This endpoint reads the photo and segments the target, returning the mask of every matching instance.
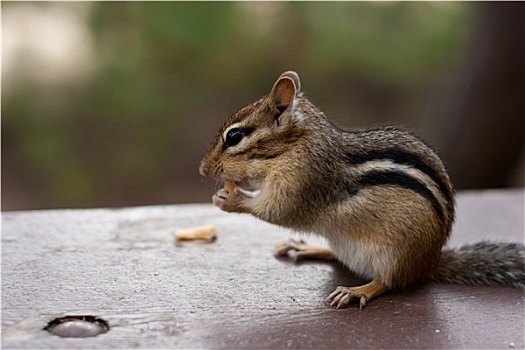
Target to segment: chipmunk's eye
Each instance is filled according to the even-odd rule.
[[[232,128],[227,132],[225,142],[224,140],[224,145],[227,147],[231,147],[236,145],[242,140],[245,135],[245,131],[242,129],[236,128]]]

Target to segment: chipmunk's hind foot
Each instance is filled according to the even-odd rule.
[[[295,251],[295,255],[294,260],[296,261],[304,259],[309,259],[332,260],[336,258],[333,253],[330,249],[322,247],[307,244],[304,240],[289,239],[289,240],[278,243],[275,248],[275,255],[280,256],[287,256],[289,251]]]
[[[339,309],[340,308],[347,307],[352,300],[359,300],[360,310],[364,307],[368,301],[386,292],[389,288],[378,279],[373,279],[375,280],[361,286],[352,287],[338,286],[326,299],[331,302],[331,306],[335,306]]]

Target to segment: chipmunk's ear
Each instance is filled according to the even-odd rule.
[[[275,83],[269,95],[269,101],[275,105],[280,114],[282,113],[292,105],[295,97],[300,93],[300,82],[299,77],[296,72],[291,71],[287,71],[280,76]]]

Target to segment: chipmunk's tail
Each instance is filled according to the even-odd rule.
[[[499,285],[506,286],[525,287],[525,246],[520,243],[510,243],[483,241],[478,243],[464,246],[454,249],[444,249],[440,261],[438,268],[435,274],[431,279],[434,281],[455,284],[486,285],[493,286]]]

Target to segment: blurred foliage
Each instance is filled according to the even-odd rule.
[[[89,28],[90,37],[87,43],[94,55],[92,74],[72,82],[48,83],[34,78],[21,62],[10,69],[16,70],[16,80],[3,89],[2,128],[3,209],[106,206],[209,201],[209,183],[200,179],[197,169],[199,161],[220,124],[240,107],[266,93],[277,76],[284,70],[293,69],[299,72],[307,95],[338,122],[347,126],[359,126],[377,123],[392,122],[417,126],[434,80],[453,63],[468,33],[472,5],[467,3],[400,2],[100,2],[75,4],[64,3],[23,3],[34,7],[36,12],[43,7],[80,7],[85,10],[84,22],[78,24]],[[3,16],[9,15],[11,9],[22,4],[2,2]],[[4,32],[17,29],[4,25]]]

